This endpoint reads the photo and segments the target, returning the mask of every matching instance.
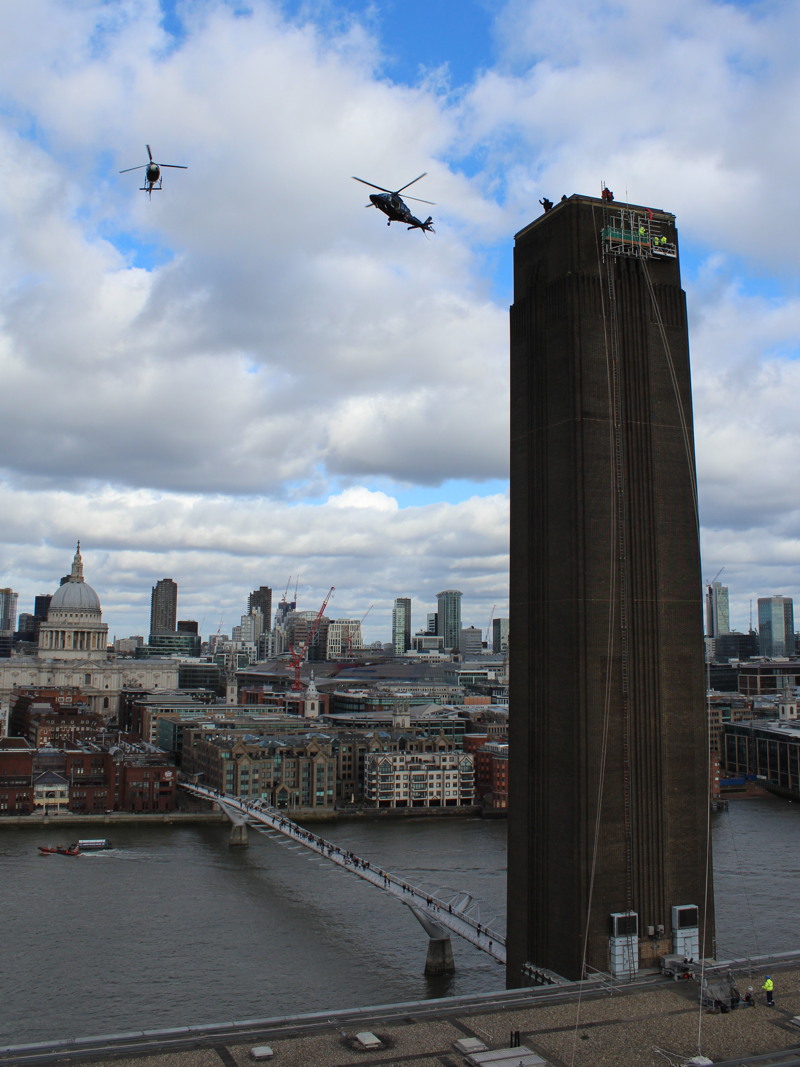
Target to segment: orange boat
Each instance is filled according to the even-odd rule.
[[[80,849],[75,845],[71,845],[69,846],[39,846],[40,853],[45,854],[55,854],[77,856],[81,855]]]

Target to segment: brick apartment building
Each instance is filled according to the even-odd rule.
[[[107,748],[92,744],[68,744],[61,747],[34,748],[25,738],[7,737],[0,740],[0,815],[17,815],[35,812],[69,811],[76,813],[104,813],[108,811],[168,812],[176,809],[177,774],[164,755],[147,750],[144,746],[130,745]]]

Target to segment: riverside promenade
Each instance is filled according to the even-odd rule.
[[[114,1035],[61,1043],[0,1049],[0,1064],[113,1064],[117,1067],[241,1067],[257,1062],[252,1050],[269,1046],[275,1067],[408,1067],[460,1067],[468,1061],[455,1044],[469,1037],[496,1051],[514,1046],[520,1051],[507,1064],[543,1064],[560,1067],[682,1067],[701,1053],[717,1067],[798,1067],[800,1063],[800,1005],[800,953],[718,965],[723,974],[730,968],[740,987],[755,986],[758,1006],[715,1015],[699,1007],[697,983],[644,974],[634,982],[614,983],[606,980],[454,998],[294,1016],[285,1018],[214,1023],[204,1027]],[[775,977],[776,1007],[768,1009],[759,988],[766,968]],[[356,1036],[368,1030],[381,1042],[378,1048],[366,1049]]]
[[[222,811],[175,811],[160,813],[149,812],[145,813],[117,812],[83,814],[85,813],[64,812],[48,815],[37,813],[24,816],[2,816],[2,829],[15,828],[27,829],[43,827],[50,829],[67,826],[156,824],[229,823],[227,818]]]

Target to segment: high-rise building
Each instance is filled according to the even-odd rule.
[[[329,660],[337,660],[352,656],[356,652],[363,649],[363,643],[360,620],[348,619],[344,618],[330,621],[327,629],[325,658]]]
[[[511,625],[515,653],[510,681],[508,925],[508,983],[518,987],[532,964],[576,980],[594,968],[626,976],[671,951],[710,955],[713,935],[708,827],[709,788],[707,722],[704,704],[702,601],[686,304],[681,285],[673,214],[573,194],[515,235],[515,297],[511,319]]]
[[[767,598],[758,598],[759,652],[761,656],[773,658],[793,657],[795,648],[792,598],[777,595]]]
[[[0,631],[15,631],[17,623],[17,612],[18,594],[10,588],[2,588],[0,591]]]
[[[458,651],[460,643],[461,621],[461,604],[462,592],[455,590],[446,590],[436,594],[437,598],[437,634],[443,637],[444,650]]]
[[[240,623],[232,628],[232,640],[253,646],[253,651],[257,646],[264,629],[264,619],[262,613],[257,607],[240,617]]]
[[[151,610],[150,633],[169,633],[176,632],[177,608],[177,598],[178,588],[176,583],[170,578],[165,578],[158,581],[151,591]]]
[[[274,625],[269,650],[269,655],[279,655],[289,650],[290,644],[290,635],[289,622],[296,609],[296,601],[288,601],[283,598],[279,602],[275,614]]]
[[[508,618],[496,618],[492,620],[492,651],[495,653],[504,653],[508,652],[508,644],[509,622]]]
[[[52,594],[39,594],[34,599],[34,615],[38,622],[46,620],[50,604],[52,600]]]
[[[264,632],[272,628],[272,589],[266,586],[262,586],[248,595],[248,613],[255,609],[260,610],[264,619],[263,628]]]
[[[392,617],[392,642],[395,655],[404,655],[411,647],[411,598],[401,597],[395,599]]]
[[[706,595],[706,637],[715,638],[730,632],[729,593],[728,588],[715,581],[707,584]]]
[[[459,650],[463,653],[469,655],[478,655],[482,653],[483,649],[483,635],[481,630],[473,626],[465,627],[460,630],[459,645]]]

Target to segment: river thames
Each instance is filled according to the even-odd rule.
[[[230,850],[225,825],[113,825],[114,851],[73,857],[38,854],[38,844],[66,843],[79,835],[73,824],[54,837],[52,828],[3,828],[0,821],[0,862],[3,874],[3,995],[0,1004],[0,1043],[6,1044],[302,1013],[502,989],[504,969],[475,948],[453,937],[457,973],[444,979],[427,980],[422,973],[428,939],[408,909],[371,886],[303,850],[297,852],[251,830],[249,849]],[[800,949],[800,896],[796,891],[800,851],[800,805],[770,797],[732,801],[728,812],[713,815],[718,959]],[[449,819],[365,819],[314,825],[316,833],[434,893],[469,892],[478,903],[481,923],[505,931],[506,827],[504,820]]]

